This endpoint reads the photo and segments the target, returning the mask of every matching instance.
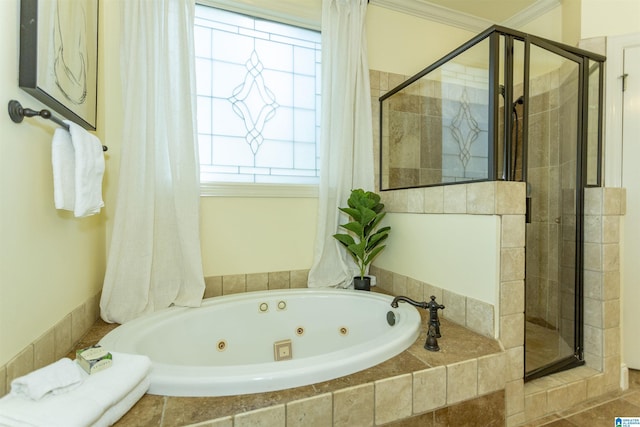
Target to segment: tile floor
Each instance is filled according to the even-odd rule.
[[[636,417],[640,418],[640,371],[636,370],[629,370],[629,386],[628,390],[611,393],[590,401],[584,403],[572,408],[525,425],[525,427],[537,427],[541,426],[550,427],[615,427],[615,417]]]

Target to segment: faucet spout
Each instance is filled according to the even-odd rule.
[[[397,308],[400,301],[406,302],[416,307],[426,309],[429,303],[425,302],[418,302],[412,299],[405,296],[396,296],[391,303],[392,308]]]

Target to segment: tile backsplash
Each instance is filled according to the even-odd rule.
[[[48,365],[67,355],[84,334],[90,329],[99,317],[99,310],[100,292],[80,305],[37,339],[26,347],[5,365],[0,367],[0,396],[9,392],[11,381],[32,371]]]

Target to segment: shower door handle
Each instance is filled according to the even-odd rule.
[[[531,197],[526,197],[526,204],[525,219],[526,223],[531,223]]]

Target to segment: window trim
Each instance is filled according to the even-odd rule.
[[[317,198],[319,191],[319,185],[299,184],[274,184],[252,183],[214,182],[200,182],[200,193],[201,197],[235,197],[256,198],[260,197],[271,198]]]

